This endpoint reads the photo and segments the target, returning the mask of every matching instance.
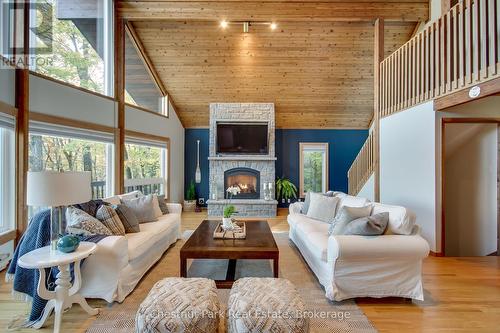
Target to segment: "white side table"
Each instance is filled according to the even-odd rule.
[[[53,309],[55,310],[54,333],[60,333],[61,320],[63,311],[71,307],[73,303],[77,303],[90,315],[97,315],[99,311],[90,307],[84,298],[78,292],[81,286],[81,281],[80,262],[92,254],[96,249],[96,244],[89,242],[81,242],[77,250],[71,253],[65,253],[58,251],[51,251],[49,246],[37,249],[22,256],[18,261],[18,265],[27,269],[38,269],[40,277],[38,283],[37,292],[40,297],[48,301],[44,309],[42,317],[40,321],[34,328],[41,328]],[[56,286],[54,291],[47,290],[45,283],[46,279],[45,268],[50,268],[56,266],[60,269],[55,282]],[[74,282],[71,286],[70,264],[74,262]]]

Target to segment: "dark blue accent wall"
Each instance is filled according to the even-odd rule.
[[[299,182],[299,142],[329,142],[329,190],[335,190],[347,192],[348,188],[347,172],[357,154],[368,136],[368,130],[347,130],[293,129],[276,129],[276,177],[287,177],[298,186]],[[185,129],[185,184],[186,188],[191,180],[194,180],[196,165],[196,140],[200,139],[200,166],[202,174],[202,182],[196,186],[198,196],[209,200],[208,163],[208,155],[209,129]]]
[[[276,132],[276,153],[277,157],[276,172],[276,177],[288,177],[298,188],[299,180],[299,142],[329,142],[329,190],[333,190],[347,192],[348,186],[347,172],[366,139],[368,135],[368,130],[352,130],[286,129],[278,129]]]
[[[195,176],[197,152],[197,145],[196,141],[200,139],[200,159],[201,179],[201,183],[196,185],[197,198],[205,198],[205,200],[209,200],[209,163],[208,159],[209,153],[209,129],[185,129],[185,166],[184,181],[186,191],[190,182],[195,180]]]

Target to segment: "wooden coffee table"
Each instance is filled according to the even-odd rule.
[[[216,227],[220,221],[212,220],[204,220],[190,237],[180,250],[180,273],[181,277],[187,277],[187,259],[229,259],[229,262],[225,280],[217,280],[216,284],[218,288],[230,288],[234,282],[236,263],[237,259],[262,259],[273,260],[273,269],[274,277],[278,277],[279,271],[279,251],[267,221],[246,221],[246,239],[214,239],[213,234]]]

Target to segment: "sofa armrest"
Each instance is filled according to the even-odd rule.
[[[289,205],[289,214],[300,214],[304,203],[302,202],[294,202]]]
[[[169,213],[180,214],[182,213],[182,205],[177,203],[167,203],[167,208],[168,206]]]
[[[338,259],[343,260],[372,258],[373,259],[399,259],[403,258],[414,259],[422,259],[428,256],[430,250],[427,241],[418,235],[392,235],[370,236],[346,235],[330,236],[328,240],[328,261],[332,262]]]

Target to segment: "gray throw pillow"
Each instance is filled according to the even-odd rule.
[[[383,234],[388,224],[389,218],[389,212],[383,212],[375,215],[364,217],[354,220],[347,224],[343,234],[346,235],[351,235],[374,236]]]
[[[348,223],[359,218],[366,217],[370,215],[372,208],[371,204],[363,207],[355,207],[343,206],[334,221],[329,230],[329,235],[340,235],[344,234],[344,231]]]
[[[168,206],[167,205],[165,201],[165,195],[159,195],[157,196],[160,209],[161,210],[163,215],[168,214],[169,214]]]
[[[326,196],[320,193],[310,193],[310,205],[307,214],[308,217],[322,221],[328,223],[332,223],[335,217],[336,210],[339,200],[338,198]]]
[[[71,206],[66,209],[66,220],[67,224],[66,231],[67,233],[75,235],[90,236],[98,234],[111,236],[112,232],[102,223],[99,220],[80,209]]]
[[[115,209],[125,229],[125,233],[135,233],[140,232],[139,222],[133,211],[123,204],[121,204],[113,206]]]
[[[122,199],[122,203],[130,209],[134,214],[139,222],[139,223],[143,223],[157,221],[157,219],[154,208],[154,204],[153,200],[158,200],[151,194],[144,196],[133,199],[125,200],[127,199]]]

